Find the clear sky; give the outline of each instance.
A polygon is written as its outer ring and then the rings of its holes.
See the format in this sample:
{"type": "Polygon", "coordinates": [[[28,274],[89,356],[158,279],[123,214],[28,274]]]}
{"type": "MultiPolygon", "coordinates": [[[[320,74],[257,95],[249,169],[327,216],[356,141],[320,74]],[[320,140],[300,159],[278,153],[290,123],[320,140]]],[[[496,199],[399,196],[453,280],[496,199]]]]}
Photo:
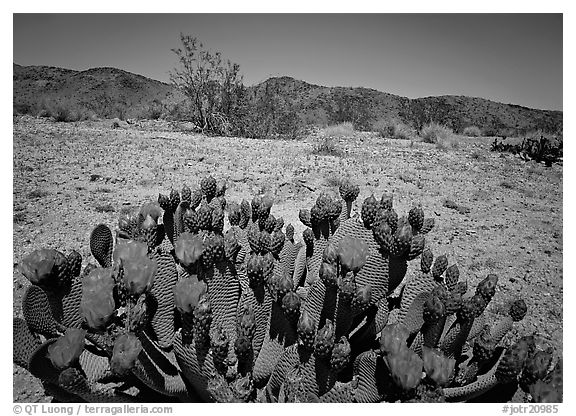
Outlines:
{"type": "Polygon", "coordinates": [[[21,65],[48,65],[80,70],[106,66],[115,67],[167,82],[169,72],[177,62],[171,48],[179,47],[179,33],[183,33],[198,37],[208,48],[221,51],[225,57],[239,63],[247,85],[260,82],[271,76],[289,76],[316,84],[328,86],[361,86],[412,98],[436,95],[466,95],[542,109],[562,110],[563,14],[411,14],[173,14],[15,14],[13,19],[14,33],[14,62],[21,65]]]}

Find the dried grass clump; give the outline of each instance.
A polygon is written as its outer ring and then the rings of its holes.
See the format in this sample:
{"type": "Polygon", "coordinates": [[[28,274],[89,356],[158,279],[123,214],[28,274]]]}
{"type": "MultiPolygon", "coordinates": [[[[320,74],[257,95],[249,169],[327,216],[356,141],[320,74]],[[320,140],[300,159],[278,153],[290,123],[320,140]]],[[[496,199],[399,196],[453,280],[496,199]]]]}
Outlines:
{"type": "Polygon", "coordinates": [[[420,135],[425,143],[430,143],[435,144],[441,141],[446,141],[450,139],[455,135],[452,129],[446,126],[436,123],[430,123],[425,126],[421,129],[420,135]]]}

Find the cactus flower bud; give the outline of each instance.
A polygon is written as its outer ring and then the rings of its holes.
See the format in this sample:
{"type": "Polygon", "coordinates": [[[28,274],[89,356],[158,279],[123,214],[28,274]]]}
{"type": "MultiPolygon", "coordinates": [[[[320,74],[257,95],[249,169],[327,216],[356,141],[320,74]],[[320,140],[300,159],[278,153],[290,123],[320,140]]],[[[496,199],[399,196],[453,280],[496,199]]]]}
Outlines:
{"type": "Polygon", "coordinates": [[[215,326],[214,331],[211,331],[210,338],[211,342],[210,343],[212,349],[215,362],[223,364],[227,357],[229,345],[229,340],[227,335],[220,324],[215,326]]]}
{"type": "Polygon", "coordinates": [[[339,192],[343,200],[349,202],[353,202],[358,196],[360,191],[359,186],[354,184],[347,179],[345,179],[340,182],[339,188],[339,192]]]}
{"type": "Polygon", "coordinates": [[[286,272],[280,277],[279,278],[277,284],[277,291],[276,295],[278,300],[281,301],[286,294],[290,292],[294,289],[294,285],[293,281],[286,272]]]}
{"type": "Polygon", "coordinates": [[[302,237],[303,235],[303,240],[307,248],[309,249],[313,248],[314,244],[314,235],[312,229],[308,228],[303,231],[302,237]]]}
{"type": "Polygon", "coordinates": [[[352,300],[352,308],[356,313],[360,313],[364,311],[369,307],[371,299],[371,285],[365,285],[360,287],[357,287],[354,298],[352,300]]]}
{"type": "Polygon", "coordinates": [[[433,296],[424,303],[423,319],[427,323],[434,323],[438,321],[441,317],[445,315],[445,307],[441,300],[437,296],[433,296]]]}
{"type": "Polygon", "coordinates": [[[138,356],[142,350],[142,346],[140,340],[132,333],[119,335],[114,344],[112,356],[110,363],[111,370],[114,374],[125,375],[133,368],[138,356]]]}
{"type": "Polygon", "coordinates": [[[345,236],[339,241],[337,251],[339,260],[343,269],[346,271],[351,271],[356,274],[366,263],[369,255],[369,249],[367,244],[361,239],[345,236]]]}
{"type": "Polygon", "coordinates": [[[388,193],[384,193],[381,198],[380,202],[380,206],[384,211],[392,210],[393,206],[393,194],[388,193]]]}
{"type": "Polygon", "coordinates": [[[310,220],[312,227],[313,228],[317,227],[320,223],[320,222],[324,220],[324,213],[322,208],[317,205],[314,205],[310,210],[310,220]]]}
{"type": "Polygon", "coordinates": [[[361,217],[364,224],[366,228],[370,229],[374,223],[380,206],[378,202],[372,194],[371,196],[365,199],[362,205],[361,210],[361,217]]]}
{"type": "Polygon", "coordinates": [[[240,335],[236,340],[234,346],[235,353],[240,361],[246,361],[249,357],[252,350],[252,345],[250,340],[244,335],[240,335]]]}
{"type": "Polygon", "coordinates": [[[308,349],[312,349],[314,345],[314,339],[316,323],[313,317],[305,310],[303,310],[298,321],[297,326],[297,330],[299,338],[302,344],[308,349]]]}
{"type": "Polygon", "coordinates": [[[311,215],[309,210],[305,209],[301,209],[299,212],[299,218],[302,223],[303,224],[307,227],[312,227],[311,219],[311,215]]]}
{"type": "Polygon", "coordinates": [[[231,262],[235,262],[236,258],[238,254],[241,249],[241,247],[232,229],[229,229],[226,233],[224,237],[224,250],[226,258],[231,262]]]}
{"type": "Polygon", "coordinates": [[[332,243],[328,242],[323,252],[322,259],[323,262],[328,264],[335,265],[337,264],[338,256],[337,250],[336,246],[332,243]]]}
{"type": "Polygon", "coordinates": [[[372,228],[374,238],[376,242],[384,253],[389,253],[392,247],[394,240],[391,229],[386,221],[380,221],[372,228]]]}
{"type": "Polygon", "coordinates": [[[335,333],[334,326],[330,320],[326,320],[325,325],[317,332],[315,340],[314,349],[314,353],[317,358],[325,359],[330,357],[334,344],[335,333]]]}
{"type": "Polygon", "coordinates": [[[282,299],[282,308],[289,320],[294,321],[296,317],[297,319],[299,314],[301,303],[300,296],[294,292],[287,292],[282,299]]]}
{"type": "Polygon", "coordinates": [[[479,283],[476,289],[476,294],[480,295],[484,299],[486,303],[490,302],[495,293],[498,280],[498,276],[494,274],[490,274],[479,283]]]}
{"type": "Polygon", "coordinates": [[[332,369],[337,372],[345,368],[348,364],[350,360],[351,352],[351,347],[346,337],[342,336],[339,341],[335,344],[333,349],[330,362],[332,369]]]}
{"type": "Polygon", "coordinates": [[[350,274],[346,275],[348,276],[343,277],[339,276],[337,282],[338,282],[339,296],[346,302],[351,302],[356,294],[356,286],[350,274]]]}
{"type": "Polygon", "coordinates": [[[48,356],[53,366],[60,370],[67,368],[74,364],[78,359],[84,349],[84,339],[86,334],[85,330],[73,328],[68,328],[63,336],[60,337],[48,347],[48,356]]]}
{"type": "Polygon", "coordinates": [[[335,287],[337,284],[337,271],[334,265],[329,263],[323,262],[320,266],[319,270],[319,274],[320,278],[326,287],[335,287]]]}
{"type": "Polygon", "coordinates": [[[252,340],[255,334],[256,328],[256,318],[254,313],[251,307],[247,306],[244,309],[238,325],[238,335],[247,337],[250,340],[252,340]]]}

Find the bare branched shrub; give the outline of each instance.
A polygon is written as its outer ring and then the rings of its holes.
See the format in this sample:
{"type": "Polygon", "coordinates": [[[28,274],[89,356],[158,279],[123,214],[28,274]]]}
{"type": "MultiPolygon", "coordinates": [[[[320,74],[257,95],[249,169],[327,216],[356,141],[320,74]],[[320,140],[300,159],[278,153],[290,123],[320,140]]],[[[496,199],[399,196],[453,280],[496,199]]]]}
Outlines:
{"type": "Polygon", "coordinates": [[[440,124],[436,123],[429,123],[422,128],[420,135],[423,139],[424,142],[436,144],[440,140],[445,141],[451,138],[455,134],[450,128],[440,124]]]}
{"type": "Polygon", "coordinates": [[[372,129],[379,133],[380,137],[397,139],[410,140],[416,136],[416,132],[409,126],[399,121],[398,120],[387,120],[379,120],[374,123],[372,129]]]}
{"type": "Polygon", "coordinates": [[[188,35],[180,34],[181,48],[171,49],[177,56],[179,64],[170,74],[170,81],[188,97],[191,103],[191,109],[192,121],[203,130],[224,134],[226,133],[219,130],[226,123],[221,123],[223,118],[215,115],[221,115],[225,118],[229,117],[237,104],[238,92],[242,87],[242,78],[239,65],[223,58],[220,52],[207,49],[197,38],[188,35]]]}

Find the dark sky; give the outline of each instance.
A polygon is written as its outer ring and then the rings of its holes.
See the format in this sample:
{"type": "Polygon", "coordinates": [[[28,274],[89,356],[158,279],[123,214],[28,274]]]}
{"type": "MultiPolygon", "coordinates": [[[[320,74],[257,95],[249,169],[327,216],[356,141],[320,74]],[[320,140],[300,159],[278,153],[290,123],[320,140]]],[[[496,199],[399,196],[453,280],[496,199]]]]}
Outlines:
{"type": "Polygon", "coordinates": [[[473,96],[536,108],[562,110],[562,47],[563,18],[561,14],[319,14],[82,14],[54,14],[50,15],[14,14],[14,62],[23,65],[47,65],[82,70],[94,67],[111,66],[167,82],[168,73],[177,62],[171,48],[178,47],[180,32],[198,37],[208,48],[221,51],[225,57],[239,63],[246,84],[250,85],[274,76],[286,75],[312,83],[329,86],[362,86],[412,98],[448,94],[473,96]]]}

